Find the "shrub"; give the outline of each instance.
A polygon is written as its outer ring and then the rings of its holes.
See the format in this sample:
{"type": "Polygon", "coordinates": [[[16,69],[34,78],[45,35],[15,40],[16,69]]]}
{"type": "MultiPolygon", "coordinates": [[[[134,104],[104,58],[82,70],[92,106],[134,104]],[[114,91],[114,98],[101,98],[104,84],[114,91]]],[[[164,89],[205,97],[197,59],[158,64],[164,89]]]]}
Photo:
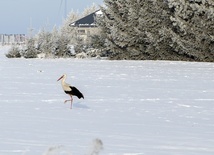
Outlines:
{"type": "Polygon", "coordinates": [[[6,55],[7,58],[20,58],[21,56],[19,47],[18,47],[14,45],[10,48],[12,49],[9,49],[8,53],[6,55]]]}

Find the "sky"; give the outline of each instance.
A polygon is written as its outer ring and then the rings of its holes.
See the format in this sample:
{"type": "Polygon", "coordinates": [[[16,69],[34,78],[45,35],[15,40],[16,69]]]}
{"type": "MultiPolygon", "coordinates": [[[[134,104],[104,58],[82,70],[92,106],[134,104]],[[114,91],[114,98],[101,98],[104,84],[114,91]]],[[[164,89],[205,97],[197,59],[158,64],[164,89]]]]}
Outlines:
{"type": "Polygon", "coordinates": [[[61,25],[66,12],[68,13],[73,10],[73,11],[77,11],[80,13],[86,8],[92,6],[93,3],[97,5],[102,5],[104,0],[50,0],[0,0],[0,34],[28,34],[32,29],[34,33],[38,32],[41,28],[51,29],[55,26],[59,27],[61,25]],[[65,4],[67,4],[66,6],[65,8],[65,4]],[[66,7],[66,11],[65,10],[66,7]]]}

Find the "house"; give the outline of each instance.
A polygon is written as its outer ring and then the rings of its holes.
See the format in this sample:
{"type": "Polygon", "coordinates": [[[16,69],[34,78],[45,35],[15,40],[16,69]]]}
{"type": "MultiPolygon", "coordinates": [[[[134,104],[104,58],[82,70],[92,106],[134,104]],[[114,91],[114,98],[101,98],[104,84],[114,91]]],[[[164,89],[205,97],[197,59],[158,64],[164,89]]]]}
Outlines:
{"type": "Polygon", "coordinates": [[[79,19],[80,20],[77,20],[70,24],[71,27],[76,27],[77,29],[78,35],[84,39],[85,40],[86,40],[88,36],[98,33],[99,30],[96,24],[96,17],[102,15],[102,14],[101,10],[98,10],[84,17],[79,19]]]}

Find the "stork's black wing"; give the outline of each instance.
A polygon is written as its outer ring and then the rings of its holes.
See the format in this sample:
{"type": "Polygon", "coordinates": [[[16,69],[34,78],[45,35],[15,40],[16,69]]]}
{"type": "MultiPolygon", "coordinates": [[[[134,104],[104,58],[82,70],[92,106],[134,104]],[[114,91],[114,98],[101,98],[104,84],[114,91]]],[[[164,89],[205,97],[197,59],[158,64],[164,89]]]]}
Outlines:
{"type": "Polygon", "coordinates": [[[70,87],[72,90],[71,89],[71,94],[78,97],[79,99],[82,98],[84,99],[84,97],[82,93],[75,87],[74,86],[70,86],[70,87]]]}

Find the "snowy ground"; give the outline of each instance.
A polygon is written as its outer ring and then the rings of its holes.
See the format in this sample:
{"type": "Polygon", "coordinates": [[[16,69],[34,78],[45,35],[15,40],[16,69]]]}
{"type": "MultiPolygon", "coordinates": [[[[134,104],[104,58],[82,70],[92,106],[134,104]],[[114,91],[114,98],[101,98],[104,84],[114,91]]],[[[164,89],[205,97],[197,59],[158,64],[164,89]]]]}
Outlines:
{"type": "Polygon", "coordinates": [[[1,83],[0,96],[0,155],[62,155],[70,154],[75,155],[89,155],[92,149],[92,141],[97,138],[101,139],[103,143],[103,149],[100,154],[105,155],[214,155],[214,63],[201,63],[158,61],[114,61],[63,59],[50,60],[30,59],[8,59],[3,56],[8,48],[0,47],[0,79],[1,83]],[[64,73],[68,74],[67,82],[77,87],[85,95],[85,100],[74,98],[73,110],[69,109],[70,105],[63,103],[65,99],[70,99],[62,90],[60,83],[55,81],[64,73]]]}

